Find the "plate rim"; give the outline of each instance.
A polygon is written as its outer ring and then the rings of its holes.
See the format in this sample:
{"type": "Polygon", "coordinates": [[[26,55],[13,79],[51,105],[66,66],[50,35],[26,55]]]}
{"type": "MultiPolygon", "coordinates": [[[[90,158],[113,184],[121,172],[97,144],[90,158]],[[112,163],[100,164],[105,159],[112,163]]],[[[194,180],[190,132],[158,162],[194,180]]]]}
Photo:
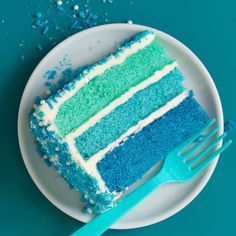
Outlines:
{"type": "MultiPolygon", "coordinates": [[[[37,72],[45,61],[47,61],[47,57],[52,56],[63,45],[73,40],[80,35],[85,34],[89,31],[110,30],[108,29],[114,27],[118,28],[131,27],[134,29],[140,30],[149,29],[161,35],[164,39],[168,41],[172,41],[180,47],[187,55],[187,57],[191,57],[201,70],[201,71],[207,79],[215,98],[215,102],[217,109],[217,113],[220,130],[221,134],[223,131],[223,111],[221,102],[219,94],[212,78],[210,74],[204,65],[200,60],[190,49],[177,39],[170,35],[160,30],[150,27],[142,25],[135,24],[119,23],[115,23],[111,24],[107,24],[98,26],[84,30],[75,34],[64,40],[48,52],[42,59],[35,68],[29,78],[25,86],[20,102],[18,113],[17,125],[18,137],[19,144],[22,158],[28,172],[33,181],[40,191],[46,198],[50,202],[56,207],[64,213],[75,219],[84,223],[86,223],[86,220],[80,219],[63,205],[60,203],[43,187],[33,171],[30,166],[30,161],[29,163],[26,157],[25,151],[21,137],[21,120],[23,105],[23,101],[26,94],[27,88],[31,79],[37,72]]],[[[193,200],[194,200],[207,184],[213,173],[218,161],[219,155],[214,162],[210,165],[206,173],[202,179],[200,184],[183,200],[174,207],[168,211],[160,217],[156,216],[141,221],[122,223],[118,222],[110,228],[112,229],[129,229],[138,228],[154,224],[164,220],[174,215],[180,211],[184,208],[193,200]]],[[[222,146],[222,142],[219,142],[217,146],[218,147],[222,146]]]]}

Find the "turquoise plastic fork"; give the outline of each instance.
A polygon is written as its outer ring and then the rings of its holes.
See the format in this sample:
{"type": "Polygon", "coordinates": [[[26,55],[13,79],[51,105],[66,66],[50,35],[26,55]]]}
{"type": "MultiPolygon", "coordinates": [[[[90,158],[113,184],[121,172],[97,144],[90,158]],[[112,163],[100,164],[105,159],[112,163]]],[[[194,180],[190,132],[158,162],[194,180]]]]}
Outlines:
{"type": "Polygon", "coordinates": [[[110,226],[140,202],[158,187],[169,182],[182,182],[189,181],[203,170],[222,152],[232,143],[232,140],[228,140],[224,145],[214,152],[210,152],[214,146],[226,136],[226,132],[209,143],[208,145],[209,140],[218,132],[219,128],[218,126],[216,127],[199,141],[196,142],[197,138],[213,125],[215,121],[214,119],[205,125],[202,130],[173,150],[167,157],[160,171],[152,178],[140,187],[126,197],[120,200],[118,204],[106,212],[99,215],[76,232],[71,235],[76,236],[96,236],[100,235],[107,230],[110,226]],[[200,150],[200,152],[196,151],[200,150]]]}

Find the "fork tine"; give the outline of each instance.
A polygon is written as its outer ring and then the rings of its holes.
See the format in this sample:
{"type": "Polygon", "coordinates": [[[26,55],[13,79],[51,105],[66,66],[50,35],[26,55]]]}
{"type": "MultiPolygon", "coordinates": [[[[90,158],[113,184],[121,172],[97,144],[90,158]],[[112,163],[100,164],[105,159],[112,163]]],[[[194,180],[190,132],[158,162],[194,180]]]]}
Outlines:
{"type": "Polygon", "coordinates": [[[198,163],[196,162],[198,161],[206,154],[221,140],[226,137],[226,135],[228,134],[224,133],[222,135],[217,138],[209,145],[197,155],[191,160],[188,162],[187,162],[189,166],[194,165],[194,163],[198,163]]]}
{"type": "Polygon", "coordinates": [[[214,124],[215,120],[214,118],[212,119],[198,132],[187,140],[180,145],[177,150],[179,152],[183,150],[185,148],[195,140],[206,130],[213,124],[214,124]]]}
{"type": "Polygon", "coordinates": [[[192,148],[182,155],[183,160],[185,160],[197,150],[198,150],[200,146],[201,146],[208,140],[216,133],[218,132],[219,128],[219,126],[216,126],[212,131],[201,140],[195,145],[192,148]]]}
{"type": "Polygon", "coordinates": [[[227,148],[229,147],[232,142],[232,140],[228,140],[223,146],[214,152],[206,159],[196,167],[192,169],[195,173],[195,174],[205,169],[215,158],[227,148]]]}

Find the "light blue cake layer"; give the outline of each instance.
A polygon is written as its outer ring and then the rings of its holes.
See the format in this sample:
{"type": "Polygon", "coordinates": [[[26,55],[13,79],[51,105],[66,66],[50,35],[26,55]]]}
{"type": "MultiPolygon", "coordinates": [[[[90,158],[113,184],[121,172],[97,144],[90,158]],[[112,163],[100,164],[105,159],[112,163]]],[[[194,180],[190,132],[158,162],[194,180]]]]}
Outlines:
{"type": "Polygon", "coordinates": [[[169,152],[173,150],[178,145],[201,129],[207,122],[209,119],[206,113],[194,99],[190,95],[179,105],[143,129],[125,142],[106,155],[97,165],[98,170],[110,191],[121,191],[135,182],[139,179],[152,167],[159,161],[167,156],[169,152]]]}
{"type": "Polygon", "coordinates": [[[153,84],[138,92],[131,98],[125,103],[119,106],[118,107],[81,135],[75,139],[77,148],[82,157],[87,160],[89,158],[100,150],[103,149],[116,140],[130,128],[159,108],[165,105],[169,101],[185,90],[181,84],[183,77],[180,72],[176,67],[175,69],[165,76],[159,81],[153,84]]]}

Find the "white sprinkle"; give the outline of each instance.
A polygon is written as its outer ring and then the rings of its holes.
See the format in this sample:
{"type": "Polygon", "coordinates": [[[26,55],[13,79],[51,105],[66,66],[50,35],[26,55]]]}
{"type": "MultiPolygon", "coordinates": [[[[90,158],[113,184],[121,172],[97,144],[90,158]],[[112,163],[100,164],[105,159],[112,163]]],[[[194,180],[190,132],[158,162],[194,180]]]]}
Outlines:
{"type": "Polygon", "coordinates": [[[51,131],[52,129],[51,125],[50,127],[49,125],[47,128],[47,131],[51,131]]]}
{"type": "Polygon", "coordinates": [[[127,22],[128,24],[132,24],[134,23],[130,20],[128,20],[127,22]]]}
{"type": "Polygon", "coordinates": [[[66,165],[69,166],[70,166],[71,163],[70,162],[66,162],[66,165]]]}
{"type": "Polygon", "coordinates": [[[91,208],[87,208],[87,212],[88,214],[92,214],[92,212],[91,208]]]}
{"type": "Polygon", "coordinates": [[[55,147],[55,151],[59,151],[60,150],[59,147],[55,147]]]}
{"type": "Polygon", "coordinates": [[[58,6],[60,6],[64,3],[60,0],[58,0],[57,3],[58,6]]]}
{"type": "Polygon", "coordinates": [[[39,126],[43,126],[43,122],[39,122],[39,126]]]}
{"type": "Polygon", "coordinates": [[[74,5],[73,9],[75,10],[75,11],[79,9],[79,6],[78,5],[74,5]]]}
{"type": "Polygon", "coordinates": [[[46,92],[47,95],[50,95],[51,93],[50,89],[49,91],[48,89],[46,92]]]}
{"type": "Polygon", "coordinates": [[[45,104],[45,100],[41,100],[40,103],[41,105],[45,104]]]}
{"type": "Polygon", "coordinates": [[[88,71],[87,70],[83,70],[83,73],[84,75],[88,73],[88,71]]]}

